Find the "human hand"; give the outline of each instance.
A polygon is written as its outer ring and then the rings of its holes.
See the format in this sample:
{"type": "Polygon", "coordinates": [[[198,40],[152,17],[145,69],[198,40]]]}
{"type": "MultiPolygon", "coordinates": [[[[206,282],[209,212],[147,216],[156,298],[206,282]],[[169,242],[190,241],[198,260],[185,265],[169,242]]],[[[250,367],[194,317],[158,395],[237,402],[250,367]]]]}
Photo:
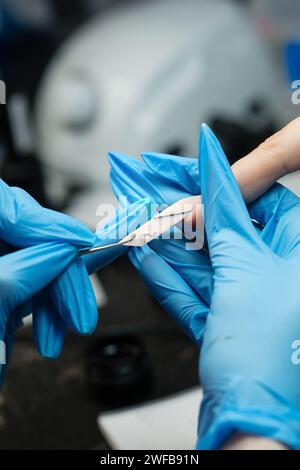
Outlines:
{"type": "MultiPolygon", "coordinates": [[[[175,240],[155,240],[150,247],[130,250],[129,255],[145,280],[158,299],[199,345],[201,341],[205,323],[205,318],[208,313],[211,300],[213,269],[201,253],[204,264],[198,257],[198,267],[196,260],[200,253],[191,251],[183,253],[181,241],[175,240]],[[153,243],[155,248],[161,250],[162,256],[153,250],[153,243]]],[[[155,200],[169,197],[169,204],[190,194],[200,194],[199,179],[197,185],[197,168],[193,160],[179,159],[175,157],[156,155],[148,155],[144,158],[148,168],[137,162],[130,163],[131,171],[136,176],[133,180],[129,177],[130,194],[134,192],[132,188],[133,184],[138,186],[137,192],[140,196],[145,193],[145,188],[150,191],[149,181],[153,184],[155,200]],[[147,184],[142,178],[148,179],[147,184]],[[191,190],[189,194],[182,193],[191,190]],[[152,178],[148,176],[152,171],[152,178]],[[138,177],[138,173],[143,176],[138,177]]],[[[250,215],[265,226],[260,235],[263,241],[280,256],[292,250],[298,244],[300,229],[297,222],[299,218],[299,199],[291,192],[279,185],[275,185],[268,193],[249,206],[250,215]],[[283,240],[282,233],[290,232],[291,242],[287,245],[287,239],[283,240]]],[[[223,155],[221,149],[213,136],[209,133],[202,141],[200,155],[223,155]]],[[[113,157],[113,181],[116,187],[121,182],[121,188],[126,191],[127,183],[120,168],[120,156],[113,157]]],[[[128,159],[121,158],[123,164],[128,166],[128,159]]]]}
{"type": "MultiPolygon", "coordinates": [[[[205,251],[186,251],[186,239],[157,240],[142,248],[134,248],[129,251],[129,257],[157,299],[162,304],[172,317],[178,321],[196,342],[200,344],[207,314],[209,310],[212,281],[212,271],[209,257],[205,251]],[[149,269],[149,264],[157,267],[154,271],[149,269]],[[155,272],[156,276],[151,275],[155,272]]],[[[169,205],[182,198],[201,193],[198,166],[198,160],[162,154],[142,153],[143,163],[121,154],[110,154],[110,160],[112,169],[111,176],[112,186],[117,196],[126,195],[131,203],[138,198],[147,196],[155,203],[169,205]]],[[[272,143],[272,138],[268,139],[267,149],[262,145],[234,165],[234,172],[238,176],[245,199],[251,200],[255,191],[267,190],[282,173],[282,160],[279,156],[281,145],[275,133],[276,142],[272,143]],[[255,180],[256,190],[254,191],[250,179],[251,174],[255,180]],[[268,150],[272,148],[275,154],[268,150]]],[[[259,199],[248,207],[252,218],[271,213],[281,202],[281,213],[290,206],[282,201],[297,198],[280,185],[275,185],[266,197],[259,199]]],[[[216,139],[209,139],[214,134],[204,125],[201,132],[201,147],[198,151],[214,155],[219,145],[216,139]]],[[[296,161],[298,154],[298,167],[300,154],[300,131],[297,145],[294,140],[285,154],[296,161]]]]}
{"type": "Polygon", "coordinates": [[[213,155],[202,151],[200,161],[200,174],[202,194],[205,210],[205,226],[213,274],[213,288],[200,359],[200,376],[204,391],[204,398],[201,407],[198,448],[216,449],[235,431],[264,436],[279,441],[292,448],[300,448],[300,435],[299,420],[300,416],[299,371],[291,359],[293,342],[300,338],[300,266],[299,233],[300,200],[287,190],[279,191],[275,206],[272,191],[260,199],[266,207],[263,212],[259,203],[252,207],[252,214],[265,228],[261,238],[253,226],[240,191],[224,154],[221,150],[213,155]],[[271,198],[271,207],[265,204],[271,198]]]}
{"type": "MultiPolygon", "coordinates": [[[[10,188],[0,179],[1,204],[0,211],[0,264],[1,294],[0,339],[5,341],[8,360],[16,330],[21,323],[23,317],[33,312],[34,338],[40,353],[48,357],[57,357],[62,347],[67,326],[82,334],[86,334],[92,332],[97,322],[98,312],[84,259],[77,256],[79,247],[93,246],[101,237],[101,233],[95,236],[91,231],[71,217],[43,208],[30,196],[24,191],[18,188],[10,188]]],[[[118,256],[120,252],[111,249],[111,253],[102,256],[91,255],[95,267],[99,268],[103,264],[118,256]]],[[[118,216],[114,221],[117,226],[133,219],[136,207],[118,216]]],[[[4,366],[1,371],[3,376],[4,366]]]]}
{"type": "Polygon", "coordinates": [[[60,345],[63,339],[66,328],[64,320],[59,314],[64,303],[74,308],[73,314],[76,319],[86,315],[88,324],[95,312],[91,288],[85,272],[85,267],[76,261],[75,267],[70,267],[75,275],[73,282],[80,282],[88,289],[88,300],[81,304],[77,303],[78,297],[74,299],[67,299],[68,292],[64,293],[60,305],[56,305],[54,297],[61,282],[53,280],[66,269],[76,257],[79,246],[93,245],[95,237],[91,231],[75,220],[67,216],[41,207],[31,196],[21,189],[10,187],[0,180],[0,232],[1,254],[0,262],[1,290],[1,318],[0,339],[6,341],[7,355],[9,357],[14,334],[23,317],[33,311],[34,336],[41,352],[50,357],[56,356],[60,345]],[[46,291],[42,289],[53,281],[46,291]]]}

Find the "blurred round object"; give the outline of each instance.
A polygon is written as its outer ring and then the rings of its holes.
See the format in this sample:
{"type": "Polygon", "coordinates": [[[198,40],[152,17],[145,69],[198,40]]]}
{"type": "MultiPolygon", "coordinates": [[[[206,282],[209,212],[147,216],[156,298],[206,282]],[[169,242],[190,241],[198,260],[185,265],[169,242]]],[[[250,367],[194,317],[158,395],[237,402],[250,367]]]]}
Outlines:
{"type": "Polygon", "coordinates": [[[95,339],[88,352],[87,359],[87,374],[88,386],[97,400],[102,404],[117,407],[132,404],[140,401],[146,398],[151,389],[151,371],[146,352],[142,343],[137,337],[129,335],[120,335],[95,339]]]}
{"type": "Polygon", "coordinates": [[[83,77],[70,76],[68,77],[64,77],[55,97],[53,97],[56,101],[57,124],[67,129],[70,129],[78,132],[82,131],[92,124],[96,114],[97,106],[97,102],[91,86],[83,77]]]}
{"type": "MultiPolygon", "coordinates": [[[[197,137],[201,123],[221,119],[244,128],[258,138],[254,145],[258,145],[262,132],[278,115],[276,100],[278,85],[271,55],[257,35],[243,8],[233,2],[218,0],[159,0],[143,2],[130,2],[111,9],[87,22],[71,35],[56,53],[45,74],[37,96],[35,114],[38,153],[45,164],[47,171],[47,189],[50,197],[62,197],[70,185],[85,188],[67,207],[68,212],[94,228],[97,224],[96,208],[101,203],[115,202],[109,183],[109,164],[107,156],[108,151],[118,151],[138,157],[143,152],[176,153],[183,156],[197,156],[197,137]],[[253,102],[266,103],[260,119],[247,111],[253,102]]],[[[236,134],[231,138],[236,146],[236,134]]]]}

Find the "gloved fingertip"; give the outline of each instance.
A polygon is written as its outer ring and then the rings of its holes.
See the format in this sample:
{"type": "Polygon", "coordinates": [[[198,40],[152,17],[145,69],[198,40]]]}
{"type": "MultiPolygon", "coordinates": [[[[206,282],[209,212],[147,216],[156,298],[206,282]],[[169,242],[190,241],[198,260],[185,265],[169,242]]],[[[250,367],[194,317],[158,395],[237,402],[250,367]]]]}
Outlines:
{"type": "Polygon", "coordinates": [[[84,262],[81,258],[76,258],[62,274],[51,283],[49,290],[53,304],[59,314],[67,325],[78,334],[85,335],[91,334],[96,328],[98,320],[98,310],[95,296],[84,262]]]}
{"type": "MultiPolygon", "coordinates": [[[[229,195],[231,196],[231,202],[241,203],[245,206],[240,190],[232,171],[230,165],[218,139],[206,123],[201,124],[201,130],[199,140],[199,168],[202,193],[203,199],[209,201],[222,192],[222,197],[218,197],[218,202],[224,202],[224,196],[229,195]]],[[[225,200],[224,208],[226,206],[226,202],[225,200]]]]}
{"type": "Polygon", "coordinates": [[[78,315],[74,315],[73,322],[71,320],[71,326],[75,333],[79,334],[83,336],[91,335],[95,330],[97,326],[98,322],[98,309],[94,292],[91,287],[88,292],[86,288],[82,296],[78,296],[82,299],[79,298],[80,305],[78,309],[78,315]]]}
{"type": "Polygon", "coordinates": [[[116,152],[109,152],[108,155],[109,162],[112,170],[117,171],[122,167],[126,166],[131,165],[136,161],[133,157],[123,154],[116,152]]]}
{"type": "Polygon", "coordinates": [[[218,168],[221,163],[225,163],[226,168],[226,158],[222,149],[216,137],[211,130],[207,124],[203,123],[201,126],[201,129],[199,139],[199,168],[202,192],[203,198],[205,198],[207,194],[207,188],[210,188],[214,181],[213,177],[211,182],[208,178],[210,176],[223,179],[224,177],[224,167],[222,173],[218,174],[218,168]],[[212,176],[209,174],[211,169],[212,176]]]}
{"type": "MultiPolygon", "coordinates": [[[[124,193],[124,184],[123,182],[117,174],[112,170],[110,172],[110,182],[112,190],[117,199],[120,199],[121,195],[122,197],[124,193]]],[[[126,195],[128,199],[130,202],[134,202],[136,200],[134,197],[132,201],[131,194],[127,195],[126,195]]]]}
{"type": "Polygon", "coordinates": [[[212,238],[221,229],[228,229],[236,234],[236,236],[252,241],[253,245],[257,243],[259,239],[253,227],[243,198],[240,189],[234,176],[228,161],[217,138],[206,124],[202,124],[201,129],[199,148],[199,166],[202,195],[204,207],[205,227],[209,245],[211,244],[212,238]]]}
{"type": "Polygon", "coordinates": [[[162,154],[147,152],[143,152],[141,155],[143,160],[147,166],[152,172],[156,172],[157,170],[162,168],[169,160],[170,158],[174,158],[173,156],[162,154]]]}
{"type": "Polygon", "coordinates": [[[110,174],[110,181],[112,189],[116,197],[120,199],[125,197],[129,203],[134,203],[138,199],[145,196],[148,193],[144,189],[147,184],[140,168],[136,169],[132,162],[135,161],[131,158],[125,162],[117,159],[114,160],[110,174]]]}
{"type": "Polygon", "coordinates": [[[40,355],[46,358],[53,359],[57,358],[59,356],[63,346],[67,328],[65,323],[57,312],[51,301],[50,297],[46,291],[44,291],[33,298],[33,332],[35,344],[40,355]]]}
{"type": "Polygon", "coordinates": [[[181,191],[185,191],[187,195],[192,194],[196,195],[201,193],[199,174],[199,167],[198,160],[194,158],[170,155],[144,153],[142,157],[148,169],[157,179],[161,184],[162,180],[169,188],[175,188],[178,193],[177,201],[182,197],[186,197],[186,195],[181,195],[181,191]]]}
{"type": "Polygon", "coordinates": [[[49,325],[46,331],[43,332],[43,333],[35,331],[34,335],[34,339],[36,347],[38,351],[41,356],[50,359],[54,359],[58,358],[62,350],[66,333],[66,329],[65,325],[59,327],[59,328],[55,327],[52,329],[50,325],[49,325]]]}
{"type": "Polygon", "coordinates": [[[56,359],[59,357],[62,350],[63,345],[63,341],[59,341],[58,338],[54,343],[52,340],[52,343],[48,345],[44,343],[39,346],[36,342],[36,346],[38,351],[41,356],[47,359],[56,359]]]}
{"type": "Polygon", "coordinates": [[[147,152],[141,154],[143,160],[146,165],[148,170],[157,177],[160,178],[166,179],[170,182],[176,183],[176,177],[174,180],[174,175],[177,171],[178,161],[181,157],[177,157],[175,156],[155,153],[151,153],[147,152]]]}

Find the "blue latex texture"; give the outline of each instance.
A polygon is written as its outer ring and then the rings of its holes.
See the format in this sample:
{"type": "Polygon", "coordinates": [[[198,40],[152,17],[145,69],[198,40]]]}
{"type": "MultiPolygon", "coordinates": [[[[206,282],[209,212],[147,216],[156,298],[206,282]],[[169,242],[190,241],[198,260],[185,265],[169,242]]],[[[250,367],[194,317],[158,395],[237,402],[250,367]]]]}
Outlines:
{"type": "Polygon", "coordinates": [[[279,441],[294,449],[300,449],[300,409],[299,370],[292,361],[292,343],[300,337],[300,292],[299,288],[300,274],[299,226],[300,207],[299,199],[287,190],[273,189],[260,201],[269,202],[263,215],[256,204],[257,217],[265,226],[263,236],[259,236],[251,221],[239,188],[226,158],[216,138],[210,133],[206,132],[209,145],[200,143],[200,158],[199,163],[202,194],[205,211],[205,226],[213,272],[213,286],[210,308],[200,357],[200,374],[204,390],[204,398],[201,406],[198,448],[211,449],[217,448],[235,431],[260,435],[279,441]],[[275,209],[271,199],[277,197],[275,209]]]}
{"type": "MultiPolygon", "coordinates": [[[[107,228],[96,235],[79,222],[68,216],[42,207],[26,192],[18,188],[10,187],[0,180],[0,288],[1,292],[0,317],[0,338],[6,345],[6,362],[8,362],[15,334],[22,322],[22,318],[32,312],[34,337],[39,353],[50,358],[57,357],[62,348],[67,327],[80,334],[89,334],[94,331],[98,320],[98,311],[92,286],[89,279],[89,275],[125,252],[125,247],[78,258],[78,249],[85,247],[111,243],[112,230],[124,225],[129,231],[139,212],[147,206],[148,200],[140,201],[116,215],[107,228]]],[[[2,380],[7,366],[1,366],[2,380]]]]}
{"type": "Polygon", "coordinates": [[[299,284],[300,276],[299,259],[300,207],[299,198],[279,184],[274,185],[266,194],[250,205],[247,209],[225,156],[216,138],[205,124],[201,131],[199,150],[199,173],[197,160],[154,154],[143,155],[145,164],[119,154],[111,154],[112,184],[117,195],[126,194],[132,202],[139,197],[149,196],[153,202],[172,202],[190,194],[202,194],[205,210],[205,226],[209,249],[210,259],[201,251],[185,251],[182,240],[156,240],[146,247],[130,249],[129,256],[155,296],[173,317],[200,346],[202,342],[200,373],[205,395],[201,409],[198,449],[216,449],[235,431],[257,434],[281,441],[292,448],[300,448],[300,411],[299,370],[291,361],[293,340],[300,338],[300,319],[299,315],[300,295],[299,284]],[[265,227],[260,233],[253,226],[250,216],[265,227]]]}
{"type": "MultiPolygon", "coordinates": [[[[210,299],[211,281],[211,262],[205,253],[201,251],[185,251],[185,239],[172,239],[166,240],[155,239],[147,246],[129,249],[128,255],[154,296],[196,343],[200,344],[203,334],[210,299]]],[[[200,194],[200,184],[198,174],[198,161],[194,158],[184,158],[176,156],[146,153],[141,155],[145,163],[119,153],[110,153],[111,175],[111,183],[117,197],[126,196],[130,204],[142,197],[148,197],[153,204],[162,204],[169,205],[181,198],[200,194]]]]}

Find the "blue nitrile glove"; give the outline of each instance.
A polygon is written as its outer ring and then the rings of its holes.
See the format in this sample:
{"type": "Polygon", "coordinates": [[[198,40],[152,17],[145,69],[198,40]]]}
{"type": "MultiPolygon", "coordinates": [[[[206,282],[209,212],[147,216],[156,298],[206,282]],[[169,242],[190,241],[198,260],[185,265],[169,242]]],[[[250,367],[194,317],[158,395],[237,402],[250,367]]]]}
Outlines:
{"type": "MultiPolygon", "coordinates": [[[[29,300],[57,276],[71,263],[77,253],[78,249],[68,243],[60,242],[50,242],[22,249],[0,257],[0,289],[1,293],[0,302],[0,340],[5,342],[6,352],[6,362],[8,362],[14,337],[16,330],[20,325],[23,317],[27,315],[31,312],[31,304],[29,300]]],[[[3,379],[5,367],[1,367],[1,379],[3,379]]]]}
{"type": "MultiPolygon", "coordinates": [[[[230,207],[231,198],[224,191],[231,189],[233,177],[227,163],[225,176],[221,180],[216,170],[220,167],[224,171],[224,155],[217,141],[208,128],[202,129],[200,155],[206,159],[211,156],[209,178],[205,187],[206,198],[212,197],[217,211],[220,204],[226,206],[228,212],[218,211],[219,223],[226,224],[227,219],[234,224],[234,230],[227,227],[221,233],[233,237],[226,242],[233,251],[230,257],[218,252],[214,262],[219,269],[219,279],[222,284],[224,270],[247,278],[250,287],[240,285],[239,281],[228,278],[220,291],[225,293],[216,315],[209,315],[208,330],[213,333],[205,337],[201,373],[206,393],[201,420],[199,447],[206,448],[218,447],[225,438],[235,429],[264,435],[279,440],[294,447],[299,447],[299,420],[299,394],[297,390],[297,367],[291,365],[292,343],[300,335],[296,313],[298,309],[296,300],[297,288],[293,282],[288,286],[289,272],[299,273],[296,262],[287,259],[297,254],[300,230],[300,200],[286,188],[276,185],[263,196],[249,206],[250,216],[265,226],[259,237],[251,222],[236,184],[233,191],[234,196],[239,195],[238,209],[235,203],[230,207]],[[238,350],[231,349],[235,362],[231,371],[227,369],[223,359],[227,357],[227,344],[238,342],[239,336],[243,336],[238,350]],[[234,294],[245,302],[240,308],[241,312],[237,312],[234,305],[229,309],[227,304],[233,302],[234,294]],[[290,308],[291,323],[286,322],[286,292],[288,292],[290,308]],[[209,183],[215,176],[214,195],[208,193],[209,183]],[[234,410],[234,404],[239,405],[240,420],[234,410]],[[220,317],[222,326],[214,331],[220,317]],[[220,259],[225,265],[217,266],[220,259]],[[250,259],[246,258],[253,249],[250,259]],[[243,367],[243,359],[248,363],[243,367]],[[248,264],[245,270],[245,257],[248,264]],[[223,200],[217,196],[223,194],[223,200]],[[275,323],[273,328],[273,310],[275,323]],[[229,328],[231,334],[225,334],[229,328]],[[241,233],[236,233],[237,227],[241,233]],[[278,339],[280,343],[277,351],[278,339]]],[[[171,314],[191,335],[198,343],[202,336],[203,318],[209,311],[211,290],[209,290],[206,303],[191,289],[187,290],[187,285],[177,271],[150,247],[130,249],[130,256],[154,294],[167,308],[171,314]]],[[[204,280],[204,291],[212,274],[211,268],[199,265],[197,273],[192,262],[192,271],[200,284],[197,292],[201,294],[201,284],[204,280]]],[[[164,174],[165,184],[169,178],[173,187],[173,170],[165,172],[161,166],[159,178],[164,174]]],[[[196,253],[177,251],[179,264],[182,258],[184,266],[189,269],[184,256],[196,253]]],[[[217,237],[209,239],[218,241],[218,227],[211,218],[212,231],[217,237]]],[[[162,157],[158,156],[154,158],[164,164],[162,157]]],[[[214,214],[214,205],[210,204],[210,211],[214,214]]],[[[164,246],[169,241],[163,240],[159,245],[164,246]]],[[[174,174],[178,174],[178,164],[174,174]]],[[[218,244],[212,244],[217,249],[218,244]]]]}
{"type": "MultiPolygon", "coordinates": [[[[292,448],[300,449],[300,380],[299,369],[292,362],[292,343],[300,338],[300,275],[299,224],[300,208],[299,199],[284,191],[280,211],[289,209],[278,222],[278,215],[271,217],[264,232],[265,243],[254,228],[238,186],[227,160],[215,139],[210,136],[216,149],[214,153],[200,152],[200,176],[205,215],[205,226],[213,272],[213,286],[209,317],[207,321],[200,359],[200,374],[204,390],[204,397],[201,408],[198,447],[206,449],[216,449],[235,431],[260,435],[279,441],[292,448]]],[[[257,204],[256,208],[260,219],[262,214],[257,204]]]]}
{"type": "MultiPolygon", "coordinates": [[[[5,339],[8,355],[15,332],[24,317],[33,311],[34,337],[39,350],[45,356],[56,357],[60,351],[63,343],[67,325],[82,334],[90,333],[95,327],[98,315],[94,294],[88,277],[88,273],[83,259],[77,256],[78,248],[94,245],[103,235],[96,236],[88,229],[71,217],[41,207],[35,200],[24,191],[18,188],[10,188],[0,179],[0,275],[2,280],[1,301],[0,339],[5,339]],[[26,250],[15,250],[24,247],[31,247],[26,250]],[[47,285],[47,289],[40,289],[47,285]],[[33,293],[37,294],[31,299],[33,293]]],[[[114,249],[110,253],[90,255],[96,268],[119,256],[114,249]]],[[[117,215],[114,221],[115,225],[124,224],[127,220],[132,222],[137,207],[133,207],[122,214],[117,215]]],[[[147,201],[140,201],[141,206],[147,205],[147,201]]]]}
{"type": "MultiPolygon", "coordinates": [[[[145,281],[153,295],[164,307],[167,311],[186,331],[196,343],[200,345],[204,330],[206,317],[209,311],[212,282],[212,271],[210,259],[205,251],[194,251],[186,250],[186,240],[171,239],[161,242],[158,238],[145,247],[129,249],[128,255],[134,265],[145,281]],[[155,272],[156,276],[151,275],[155,272]]],[[[110,153],[111,168],[111,183],[117,197],[126,196],[130,202],[142,197],[148,196],[155,203],[169,205],[181,198],[201,193],[197,159],[153,153],[143,153],[142,157],[145,163],[124,155],[110,153]]],[[[217,150],[214,143],[216,139],[210,129],[204,125],[201,130],[201,147],[198,153],[205,152],[214,154],[217,150]]],[[[252,218],[260,219],[260,214],[268,213],[268,208],[273,207],[266,198],[253,203],[249,207],[252,218]]],[[[287,190],[279,185],[275,185],[269,199],[275,201],[284,194],[292,194],[287,190]]],[[[265,236],[263,231],[260,236],[265,236]]]]}
{"type": "MultiPolygon", "coordinates": [[[[199,448],[217,448],[226,437],[235,429],[263,435],[283,442],[295,448],[299,448],[299,393],[297,389],[297,367],[291,364],[292,343],[300,334],[297,318],[300,308],[297,286],[299,264],[296,260],[300,234],[300,199],[285,188],[277,184],[248,208],[252,217],[265,226],[259,237],[251,222],[238,188],[224,155],[216,139],[208,128],[204,127],[201,134],[200,155],[204,162],[205,176],[201,178],[204,199],[210,202],[210,250],[215,250],[214,264],[220,285],[219,310],[214,305],[214,289],[212,308],[208,323],[208,334],[205,338],[202,354],[201,375],[206,392],[201,415],[199,448]],[[229,366],[230,371],[226,370],[227,344],[233,361],[229,366]],[[225,249],[222,253],[219,232],[225,236],[225,249]],[[286,318],[286,293],[291,317],[286,318]],[[230,304],[237,301],[236,296],[241,303],[238,307],[230,304]],[[244,276],[248,284],[244,285],[239,282],[244,276]],[[224,171],[224,165],[227,172],[220,179],[220,171],[224,171]],[[289,282],[291,272],[296,278],[289,282]],[[221,223],[226,226],[222,230],[218,227],[221,223]],[[275,321],[273,330],[273,311],[275,321]]],[[[197,302],[194,292],[188,290],[181,276],[150,247],[130,249],[130,256],[151,289],[183,327],[197,340],[202,327],[201,311],[209,313],[210,291],[205,304],[201,296],[197,302]]],[[[171,170],[164,171],[164,156],[155,156],[151,158],[152,168],[160,165],[158,179],[151,178],[154,186],[163,177],[165,185],[169,179],[172,187],[182,180],[187,181],[183,176],[184,159],[181,160],[180,180],[175,177],[180,173],[177,161],[171,170]]],[[[191,269],[195,278],[201,282],[212,278],[211,268],[198,266],[198,276],[193,263],[191,269]]],[[[194,252],[177,251],[179,265],[182,258],[187,270],[190,269],[184,258],[194,252]]],[[[169,241],[155,242],[163,248],[169,241]]],[[[172,160],[168,159],[167,168],[172,160]]],[[[197,290],[201,295],[201,287],[197,290]]]]}
{"type": "MultiPolygon", "coordinates": [[[[140,198],[139,200],[117,211],[115,216],[96,233],[96,241],[94,246],[101,246],[111,244],[116,242],[123,238],[138,227],[146,222],[151,217],[151,203],[149,198],[140,198]]],[[[92,274],[113,261],[128,251],[128,247],[124,245],[112,248],[91,254],[86,255],[82,257],[85,263],[86,268],[89,274],[92,274]]]]}
{"type": "MultiPolygon", "coordinates": [[[[212,279],[210,260],[203,251],[185,251],[186,240],[170,239],[162,242],[158,239],[141,248],[133,248],[128,251],[128,256],[144,279],[152,293],[173,318],[177,320],[198,344],[201,339],[208,309],[207,304],[210,300],[210,292],[212,279]],[[192,322],[190,312],[194,312],[192,322]],[[199,295],[203,301],[199,304],[199,295]],[[197,328],[193,328],[197,319],[197,328]],[[155,276],[151,275],[153,267],[155,276]],[[172,279],[171,285],[167,279],[172,279]],[[198,267],[201,266],[201,275],[198,267]]],[[[117,197],[126,196],[130,203],[142,197],[148,197],[154,204],[171,204],[179,199],[193,195],[200,194],[198,163],[196,159],[156,154],[141,154],[146,164],[124,155],[110,153],[111,168],[111,183],[117,197]]]]}
{"type": "MultiPolygon", "coordinates": [[[[134,265],[145,281],[154,296],[174,319],[180,324],[196,343],[200,345],[204,330],[206,317],[209,311],[212,283],[212,271],[210,259],[204,251],[194,251],[186,250],[186,240],[171,239],[161,242],[158,238],[145,247],[129,249],[128,255],[134,265]]],[[[111,183],[117,197],[126,196],[130,202],[142,197],[148,196],[155,203],[169,205],[181,198],[201,193],[197,159],[153,153],[142,153],[143,163],[125,155],[110,153],[111,169],[111,183]]],[[[204,125],[201,131],[201,148],[198,153],[205,152],[214,154],[217,150],[214,143],[216,139],[208,127],[204,125]]],[[[252,217],[259,220],[259,214],[268,213],[269,202],[266,198],[248,206],[253,212],[257,205],[258,209],[252,217]]],[[[275,185],[270,197],[275,201],[283,194],[289,191],[279,185],[275,185]]],[[[263,231],[260,236],[265,236],[263,231]]]]}
{"type": "MultiPolygon", "coordinates": [[[[44,291],[36,296],[33,303],[38,310],[38,315],[34,315],[35,340],[39,351],[45,357],[57,357],[62,348],[67,324],[78,334],[91,333],[97,324],[98,314],[93,292],[88,276],[107,265],[126,252],[127,246],[114,248],[93,254],[75,258],[72,264],[49,286],[50,294],[44,291]],[[70,298],[74,299],[75,306],[68,302],[70,298]]],[[[150,213],[149,208],[149,200],[142,199],[116,213],[112,220],[96,234],[93,246],[99,246],[113,243],[122,238],[139,225],[147,220],[150,213]]]]}
{"type": "Polygon", "coordinates": [[[38,298],[14,311],[14,307],[23,303],[23,299],[28,300],[32,292],[37,293],[41,291],[41,286],[45,286],[67,268],[71,261],[76,259],[77,269],[70,267],[75,273],[73,280],[73,285],[78,282],[87,289],[87,299],[82,305],[77,302],[82,299],[78,293],[71,301],[67,296],[68,292],[64,293],[64,303],[69,305],[75,318],[81,319],[85,316],[89,325],[93,324],[93,316],[97,313],[93,291],[90,286],[85,267],[81,260],[82,266],[77,264],[77,252],[79,247],[92,246],[95,240],[95,235],[88,229],[72,218],[41,207],[31,196],[21,189],[10,187],[0,180],[0,222],[1,262],[0,273],[4,283],[1,292],[1,300],[3,304],[1,308],[2,327],[0,332],[1,338],[6,338],[8,352],[16,329],[21,322],[21,318],[32,310],[34,315],[34,330],[37,343],[42,345],[46,355],[53,357],[57,355],[57,345],[62,342],[65,330],[65,323],[59,315],[59,306],[56,305],[54,296],[59,285],[59,280],[55,280],[45,292],[38,293],[38,298]],[[45,320],[39,326],[38,321],[42,314],[45,320]],[[22,252],[21,248],[29,248],[28,252],[22,252]],[[18,278],[18,269],[24,277],[18,278]],[[45,268],[41,267],[45,259],[45,268]],[[16,276],[12,275],[16,268],[16,276]],[[35,269],[39,267],[39,274],[35,269]],[[32,269],[33,275],[29,277],[32,269]],[[28,278],[25,284],[28,270],[28,278]]]}

